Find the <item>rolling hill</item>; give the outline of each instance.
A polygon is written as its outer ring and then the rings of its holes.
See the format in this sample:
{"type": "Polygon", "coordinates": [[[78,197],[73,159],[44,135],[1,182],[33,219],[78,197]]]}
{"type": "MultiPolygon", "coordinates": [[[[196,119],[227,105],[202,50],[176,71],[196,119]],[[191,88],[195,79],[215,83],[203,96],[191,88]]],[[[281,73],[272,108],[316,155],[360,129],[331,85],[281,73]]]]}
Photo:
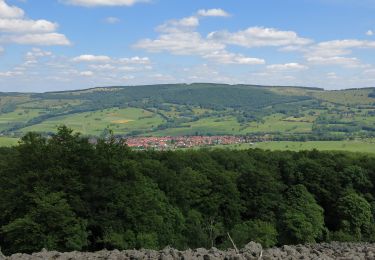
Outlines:
{"type": "Polygon", "coordinates": [[[40,93],[0,93],[0,133],[4,136],[20,136],[29,131],[48,133],[56,131],[56,126],[64,124],[86,135],[98,136],[108,129],[112,129],[115,134],[127,136],[146,135],[154,136],[179,135],[245,135],[270,136],[276,140],[336,140],[373,137],[375,133],[375,88],[370,88],[330,91],[314,88],[243,85],[197,83],[195,84],[180,84],[133,86],[119,86],[71,91],[40,93]]]}

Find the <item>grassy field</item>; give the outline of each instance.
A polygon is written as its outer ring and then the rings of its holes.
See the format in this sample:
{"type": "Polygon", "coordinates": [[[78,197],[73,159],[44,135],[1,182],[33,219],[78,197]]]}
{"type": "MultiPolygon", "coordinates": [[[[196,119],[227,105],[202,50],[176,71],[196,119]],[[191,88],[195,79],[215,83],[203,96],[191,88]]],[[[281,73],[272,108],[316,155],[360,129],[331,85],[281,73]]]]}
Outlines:
{"type": "Polygon", "coordinates": [[[6,128],[15,124],[24,122],[29,120],[30,119],[39,115],[44,111],[40,109],[31,109],[33,110],[19,108],[14,111],[9,113],[5,113],[0,115],[0,131],[6,129],[6,128]]]}
{"type": "Polygon", "coordinates": [[[216,117],[212,117],[208,118],[204,118],[194,122],[185,123],[178,128],[171,128],[164,130],[153,132],[152,135],[159,136],[166,136],[173,135],[171,136],[185,135],[189,135],[197,133],[202,134],[212,133],[213,134],[239,134],[240,130],[240,125],[234,117],[224,117],[220,118],[216,117]]]}
{"type": "Polygon", "coordinates": [[[251,144],[242,144],[219,146],[215,146],[215,148],[240,149],[258,148],[268,150],[285,150],[296,151],[317,149],[318,150],[340,151],[359,152],[370,153],[375,154],[375,140],[366,140],[364,141],[319,141],[297,142],[284,141],[276,142],[266,142],[251,144]]]}
{"type": "Polygon", "coordinates": [[[99,111],[79,113],[65,116],[56,117],[35,125],[28,127],[22,129],[22,132],[27,132],[31,131],[40,132],[55,132],[57,126],[63,124],[85,135],[100,135],[104,129],[108,128],[114,131],[115,134],[119,133],[120,134],[128,133],[135,130],[150,130],[163,122],[163,119],[158,115],[142,109],[134,108],[118,109],[120,108],[115,108],[111,109],[107,109],[99,111]]]}
{"type": "Polygon", "coordinates": [[[313,92],[312,95],[317,98],[328,101],[333,103],[346,105],[367,104],[372,104],[374,101],[374,99],[367,96],[373,90],[367,89],[357,89],[353,90],[349,90],[333,91],[317,92],[313,92]]]}
{"type": "Polygon", "coordinates": [[[6,137],[0,137],[0,147],[7,147],[17,145],[19,140],[18,138],[6,137]]]}
{"type": "Polygon", "coordinates": [[[270,116],[265,117],[263,122],[254,122],[242,125],[237,121],[235,117],[227,116],[229,117],[214,117],[204,118],[197,121],[184,124],[178,128],[170,128],[165,130],[154,132],[153,135],[158,136],[166,136],[170,135],[174,136],[179,135],[189,135],[197,133],[202,134],[230,134],[239,135],[243,134],[261,132],[274,133],[278,132],[301,133],[309,133],[312,129],[312,122],[307,122],[307,120],[303,118],[293,120],[280,114],[275,114],[270,116]]]}
{"type": "Polygon", "coordinates": [[[265,117],[263,123],[257,123],[253,122],[246,128],[241,131],[241,135],[242,134],[257,132],[265,132],[270,133],[281,132],[298,133],[302,133],[311,132],[312,126],[312,122],[302,122],[302,119],[296,120],[297,119],[292,120],[287,118],[280,114],[273,114],[273,115],[265,117]]]}

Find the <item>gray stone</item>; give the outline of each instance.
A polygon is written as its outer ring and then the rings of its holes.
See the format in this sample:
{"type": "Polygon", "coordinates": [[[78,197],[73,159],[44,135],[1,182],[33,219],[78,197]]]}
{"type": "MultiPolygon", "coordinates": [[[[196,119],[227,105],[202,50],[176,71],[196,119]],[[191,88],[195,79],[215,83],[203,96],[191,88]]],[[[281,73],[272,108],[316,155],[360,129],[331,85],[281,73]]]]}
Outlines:
{"type": "Polygon", "coordinates": [[[253,242],[251,242],[241,249],[239,254],[233,249],[222,251],[216,248],[207,249],[201,248],[190,250],[180,251],[170,247],[167,247],[160,251],[148,250],[131,250],[121,251],[115,250],[111,251],[105,250],[91,253],[74,251],[72,252],[61,253],[54,251],[43,250],[40,252],[32,254],[16,254],[7,257],[0,253],[0,260],[102,260],[106,259],[111,260],[160,260],[224,260],[258,260],[262,251],[262,260],[290,259],[327,260],[339,259],[340,260],[354,260],[358,259],[375,260],[375,244],[359,243],[338,243],[336,242],[330,243],[299,245],[293,246],[289,245],[276,248],[262,249],[261,245],[253,242]]]}
{"type": "Polygon", "coordinates": [[[253,257],[259,257],[263,250],[262,245],[258,243],[252,242],[251,242],[247,244],[240,250],[240,254],[241,253],[252,256],[253,257]]]}
{"type": "Polygon", "coordinates": [[[1,249],[0,247],[0,260],[5,260],[5,255],[2,254],[1,249]]]}

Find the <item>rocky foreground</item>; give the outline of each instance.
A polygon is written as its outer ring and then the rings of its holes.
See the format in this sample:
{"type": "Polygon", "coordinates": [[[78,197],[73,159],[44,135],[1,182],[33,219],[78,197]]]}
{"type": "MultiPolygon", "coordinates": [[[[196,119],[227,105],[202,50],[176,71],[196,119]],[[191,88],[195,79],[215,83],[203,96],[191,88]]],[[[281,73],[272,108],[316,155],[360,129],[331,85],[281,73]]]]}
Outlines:
{"type": "Polygon", "coordinates": [[[152,259],[169,260],[182,259],[186,260],[191,259],[214,260],[224,259],[231,260],[239,260],[243,259],[250,260],[256,260],[260,259],[264,260],[273,259],[308,259],[325,260],[332,259],[347,260],[366,259],[371,260],[375,259],[375,244],[357,243],[328,243],[309,245],[283,246],[279,248],[263,249],[260,244],[251,242],[242,249],[237,251],[233,249],[222,251],[215,248],[206,249],[201,248],[192,250],[180,251],[168,247],[160,251],[146,250],[132,250],[120,251],[116,250],[110,251],[105,250],[93,253],[81,252],[73,252],[61,253],[54,251],[44,251],[30,255],[26,254],[15,254],[6,258],[0,252],[0,260],[25,260],[48,259],[70,260],[79,259],[79,260],[98,259],[122,260],[129,259],[152,259]]]}

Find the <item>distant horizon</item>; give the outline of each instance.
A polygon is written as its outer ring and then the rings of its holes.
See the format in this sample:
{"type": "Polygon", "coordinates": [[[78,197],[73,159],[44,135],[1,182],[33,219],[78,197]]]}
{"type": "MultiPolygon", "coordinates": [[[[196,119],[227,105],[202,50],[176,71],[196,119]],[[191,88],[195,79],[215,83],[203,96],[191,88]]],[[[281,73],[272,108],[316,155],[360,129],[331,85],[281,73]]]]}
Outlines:
{"type": "Polygon", "coordinates": [[[105,88],[128,87],[147,86],[170,85],[185,85],[206,84],[213,84],[233,86],[237,86],[241,85],[246,86],[263,87],[268,88],[272,87],[281,88],[298,88],[315,90],[328,91],[343,91],[348,90],[371,89],[375,89],[375,87],[348,88],[336,89],[326,89],[318,87],[300,86],[275,85],[267,85],[236,83],[234,84],[228,83],[202,82],[201,82],[194,82],[190,83],[158,83],[152,84],[120,85],[112,85],[104,86],[88,87],[72,89],[61,90],[51,91],[32,92],[22,91],[0,91],[0,93],[4,93],[9,94],[9,93],[24,94],[43,94],[48,93],[71,92],[76,92],[95,89],[105,88]]]}
{"type": "Polygon", "coordinates": [[[269,0],[239,1],[213,0],[190,1],[184,0],[52,0],[48,1],[32,0],[0,0],[0,92],[48,92],[81,89],[85,86],[172,84],[177,81],[187,83],[213,81],[218,83],[267,85],[310,86],[332,90],[375,86],[375,2],[371,0],[293,0],[287,1],[269,0]]]}

